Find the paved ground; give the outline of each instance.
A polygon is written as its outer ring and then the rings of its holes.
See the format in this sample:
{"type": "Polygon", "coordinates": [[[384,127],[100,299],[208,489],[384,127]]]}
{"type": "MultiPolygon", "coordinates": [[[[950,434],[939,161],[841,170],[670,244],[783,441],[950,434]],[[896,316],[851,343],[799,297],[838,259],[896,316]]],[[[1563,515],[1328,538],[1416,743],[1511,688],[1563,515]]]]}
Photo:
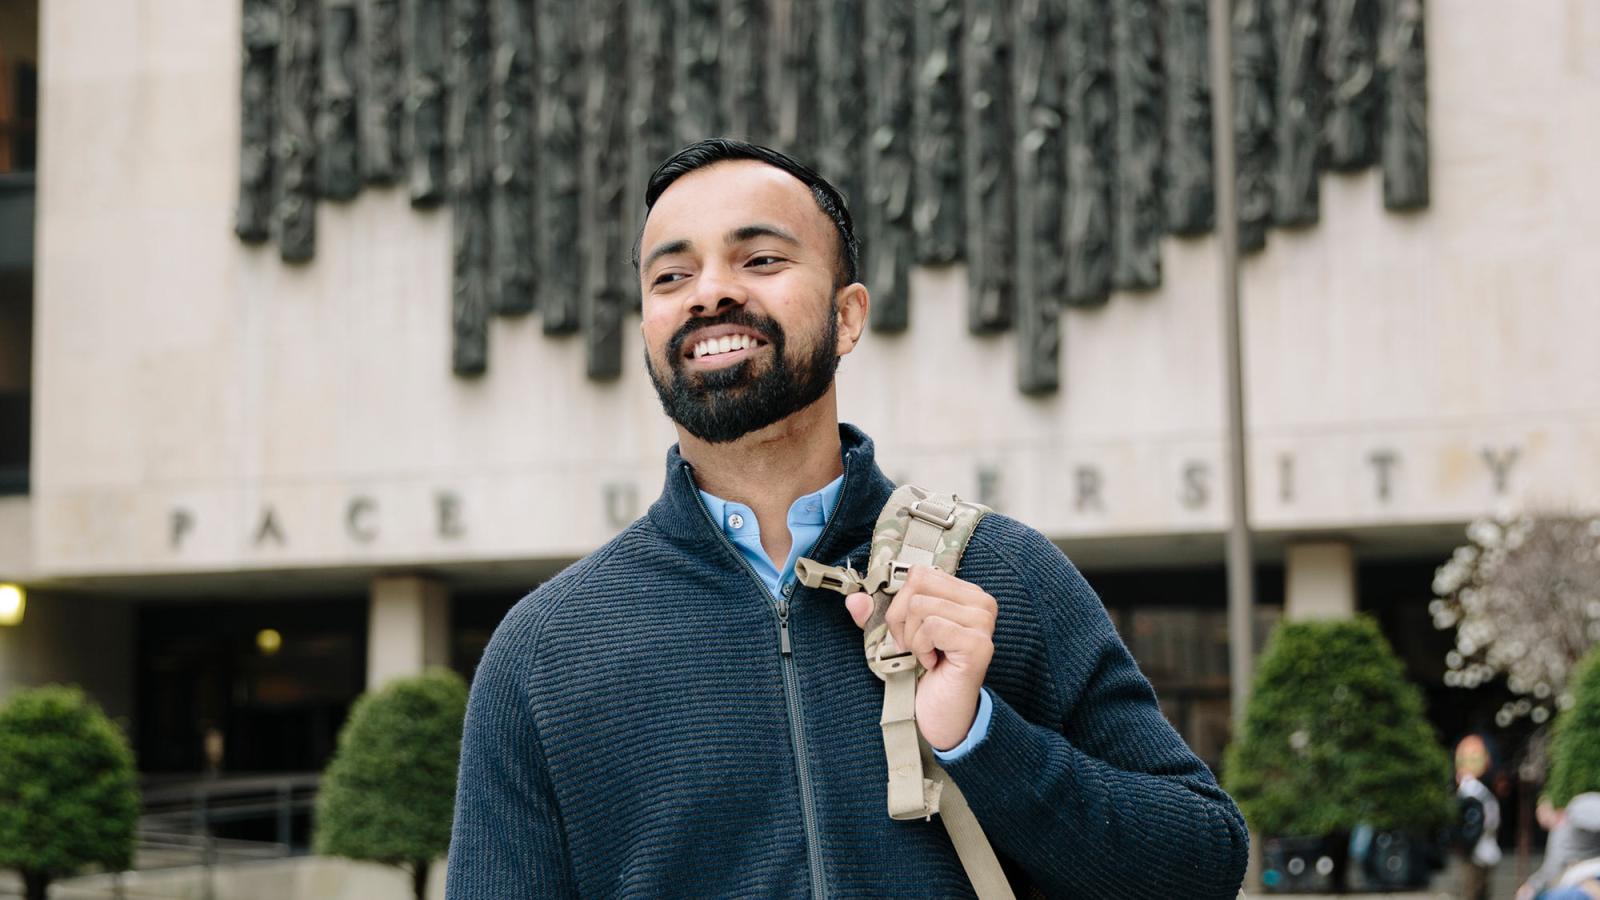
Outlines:
{"type": "MultiPolygon", "coordinates": [[[[339,898],[393,896],[401,900],[411,896],[407,884],[398,872],[385,871],[382,867],[364,867],[303,857],[299,860],[242,865],[223,877],[218,896],[257,897],[252,888],[264,891],[260,895],[284,899],[280,883],[256,885],[250,882],[271,876],[274,871],[315,868],[319,870],[303,884],[297,882],[291,896],[298,898],[339,898]],[[357,884],[354,874],[370,880],[357,884]]],[[[122,897],[128,900],[198,897],[198,873],[192,870],[171,870],[125,878],[122,897]]],[[[1457,865],[1453,864],[1438,875],[1429,891],[1393,894],[1370,894],[1354,896],[1392,900],[1459,900],[1457,865]]],[[[87,900],[117,896],[108,878],[79,878],[62,885],[61,900],[87,900]]],[[[1515,858],[1509,855],[1493,874],[1491,896],[1495,900],[1511,900],[1520,881],[1515,858]]],[[[21,883],[11,872],[0,871],[0,898],[21,897],[21,883]]],[[[1249,897],[1292,896],[1300,900],[1334,900],[1320,895],[1271,895],[1249,890],[1249,897]]],[[[1526,873],[1536,868],[1541,859],[1535,856],[1528,864],[1526,873]]]]}

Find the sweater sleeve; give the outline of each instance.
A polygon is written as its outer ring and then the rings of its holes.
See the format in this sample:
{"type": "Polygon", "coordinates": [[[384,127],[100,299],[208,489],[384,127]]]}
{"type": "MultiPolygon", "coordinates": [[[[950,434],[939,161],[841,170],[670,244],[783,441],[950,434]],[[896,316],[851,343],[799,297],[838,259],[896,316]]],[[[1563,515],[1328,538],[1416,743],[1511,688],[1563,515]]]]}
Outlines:
{"type": "Polygon", "coordinates": [[[1031,530],[1021,556],[1032,570],[1015,573],[1032,592],[1046,633],[1044,641],[1065,721],[1039,724],[1026,719],[997,693],[986,738],[957,760],[945,763],[998,852],[1019,864],[1053,896],[1234,898],[1242,882],[1248,854],[1248,832],[1235,804],[1162,716],[1153,691],[1121,641],[1099,601],[1077,570],[1054,545],[1031,530]]]}
{"type": "Polygon", "coordinates": [[[448,857],[446,895],[449,900],[500,900],[511,897],[577,897],[558,812],[547,775],[526,687],[517,673],[515,654],[507,651],[508,641],[494,640],[488,648],[474,678],[466,716],[452,835],[448,857]]]}

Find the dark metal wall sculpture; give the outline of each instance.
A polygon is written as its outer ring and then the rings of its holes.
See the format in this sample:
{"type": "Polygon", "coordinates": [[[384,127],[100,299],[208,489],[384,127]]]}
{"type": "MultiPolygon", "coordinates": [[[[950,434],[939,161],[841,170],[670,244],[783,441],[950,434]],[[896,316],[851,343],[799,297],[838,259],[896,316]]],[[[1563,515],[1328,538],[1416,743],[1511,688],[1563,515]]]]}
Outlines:
{"type": "Polygon", "coordinates": [[[1003,13],[1005,6],[985,0],[968,0],[961,61],[965,93],[964,131],[966,253],[968,268],[968,329],[977,334],[1003,331],[1010,327],[1013,314],[1015,221],[1014,204],[1014,158],[1010,58],[1011,24],[1003,13]]]}
{"type": "Polygon", "coordinates": [[[405,65],[403,132],[403,150],[408,158],[407,185],[411,204],[418,208],[431,208],[443,202],[445,195],[445,74],[448,6],[446,0],[402,0],[402,25],[405,65]]]}
{"type": "Polygon", "coordinates": [[[318,97],[318,0],[280,0],[280,37],[277,54],[277,114],[273,139],[275,175],[277,179],[273,229],[277,237],[281,258],[286,262],[307,262],[314,253],[316,192],[315,171],[316,144],[313,123],[318,97]]]}
{"type": "MultiPolygon", "coordinates": [[[[722,47],[721,10],[720,0],[673,0],[675,32],[672,44],[676,49],[672,78],[672,119],[677,125],[677,145],[684,145],[706,137],[723,134],[724,128],[720,112],[720,90],[722,81],[719,63],[722,47]]],[[[570,10],[560,15],[573,15],[570,10]]]]}
{"type": "Polygon", "coordinates": [[[1209,59],[1207,0],[1163,0],[1163,48],[1165,139],[1163,149],[1163,185],[1166,229],[1176,235],[1196,235],[1210,230],[1214,222],[1214,170],[1209,59]]]}
{"type": "Polygon", "coordinates": [[[866,208],[863,173],[869,139],[870,98],[863,96],[862,85],[866,84],[862,0],[824,0],[821,5],[816,54],[817,81],[806,88],[817,92],[817,170],[841,191],[856,218],[859,233],[864,222],[861,217],[866,208]]]}
{"type": "MultiPolygon", "coordinates": [[[[649,177],[658,165],[679,146],[672,113],[674,64],[673,24],[674,4],[651,0],[629,0],[627,12],[628,31],[626,59],[627,83],[626,87],[628,171],[624,224],[630,236],[637,234],[642,223],[642,206],[634,201],[643,196],[649,177]]],[[[629,290],[626,302],[634,311],[640,308],[641,296],[638,290],[629,290]]]]}
{"type": "Polygon", "coordinates": [[[1377,160],[1379,115],[1378,46],[1379,0],[1324,0],[1327,23],[1327,41],[1324,56],[1324,73],[1329,86],[1329,107],[1325,121],[1328,164],[1333,170],[1348,171],[1366,167],[1377,160]]]}
{"type": "Polygon", "coordinates": [[[362,182],[359,160],[359,125],[356,106],[357,58],[360,42],[355,0],[326,0],[322,9],[320,64],[319,106],[315,122],[319,192],[322,197],[337,200],[350,200],[359,192],[362,182]]]}
{"type": "Polygon", "coordinates": [[[1112,260],[1112,284],[1119,290],[1146,290],[1158,287],[1161,280],[1160,241],[1165,231],[1160,182],[1162,162],[1163,90],[1159,25],[1155,0],[1115,0],[1112,5],[1112,65],[1115,101],[1114,150],[1115,167],[1112,260]]]}
{"type": "Polygon", "coordinates": [[[991,3],[979,3],[964,15],[963,0],[922,0],[915,4],[914,21],[915,84],[913,104],[912,143],[915,161],[913,218],[916,262],[933,264],[954,262],[962,258],[966,238],[963,219],[963,133],[982,140],[983,136],[963,127],[964,105],[971,96],[963,84],[964,36],[974,35],[973,18],[982,15],[984,34],[974,39],[981,44],[992,44],[992,22],[999,7],[991,3]]]}
{"type": "Polygon", "coordinates": [[[242,14],[241,129],[239,195],[235,218],[235,232],[240,239],[250,243],[261,243],[270,236],[275,194],[273,157],[277,112],[276,78],[277,54],[281,35],[279,11],[275,0],[245,0],[242,14]]]}
{"type": "Polygon", "coordinates": [[[1273,223],[1284,227],[1313,224],[1319,216],[1319,155],[1321,148],[1321,118],[1322,92],[1319,61],[1321,34],[1320,0],[1273,0],[1270,15],[1278,73],[1274,108],[1273,223]]]}
{"type": "Polygon", "coordinates": [[[399,172],[401,123],[404,80],[399,0],[363,0],[360,17],[362,53],[358,55],[359,64],[364,66],[356,88],[361,92],[359,157],[363,179],[371,184],[390,184],[397,178],[399,172]]]}
{"type": "Polygon", "coordinates": [[[1425,208],[1429,201],[1429,150],[1427,136],[1427,92],[1423,0],[1385,0],[1384,45],[1381,58],[1385,89],[1383,101],[1382,162],[1384,203],[1388,209],[1398,211],[1425,208]]]}
{"type": "Polygon", "coordinates": [[[1273,209],[1272,170],[1274,155],[1273,130],[1275,61],[1268,12],[1268,0],[1234,0],[1233,41],[1234,59],[1231,66],[1234,77],[1234,127],[1237,161],[1236,186],[1239,250],[1249,252],[1263,249],[1273,209]]]}
{"type": "Polygon", "coordinates": [[[627,105],[618,101],[626,91],[626,0],[591,0],[587,5],[586,64],[589,74],[583,111],[583,140],[582,219],[578,230],[584,252],[567,264],[582,260],[581,329],[585,339],[587,375],[598,380],[621,375],[622,325],[627,295],[638,293],[628,261],[630,237],[627,233],[628,141],[627,105]]]}
{"type": "Polygon", "coordinates": [[[535,307],[534,280],[535,213],[533,184],[537,161],[533,152],[536,93],[534,89],[534,37],[531,4],[523,0],[490,0],[490,108],[491,178],[489,220],[491,238],[489,286],[490,308],[497,314],[524,314],[535,307]]]}
{"type": "MultiPolygon", "coordinates": [[[[619,376],[626,316],[640,296],[628,258],[644,212],[640,200],[649,172],[679,145],[721,133],[773,144],[811,163],[845,193],[857,225],[875,329],[893,333],[909,327],[911,268],[964,262],[968,279],[967,327],[976,333],[1016,330],[1019,389],[1034,395],[1058,390],[1064,306],[1097,306],[1116,291],[1159,287],[1162,238],[1207,233],[1215,218],[1206,0],[597,0],[587,6],[544,0],[238,0],[242,7],[239,194],[232,228],[245,243],[274,242],[284,261],[305,262],[314,255],[316,202],[351,200],[367,185],[400,184],[421,211],[448,204],[452,234],[453,371],[470,376],[487,370],[492,317],[536,313],[549,334],[581,333],[590,378],[619,376]]],[[[1430,202],[1424,0],[1233,0],[1236,184],[1243,250],[1260,249],[1270,227],[1315,223],[1321,175],[1381,164],[1384,205],[1398,211],[1422,209],[1430,202]]]]}
{"type": "Polygon", "coordinates": [[[454,372],[464,375],[481,374],[487,367],[488,322],[491,309],[490,210],[492,151],[489,127],[489,55],[488,0],[453,0],[450,6],[449,98],[446,137],[448,151],[448,194],[452,208],[453,272],[454,372]]]}
{"type": "Polygon", "coordinates": [[[572,334],[580,328],[582,279],[580,234],[582,141],[580,129],[584,100],[584,9],[577,4],[541,0],[537,27],[539,96],[536,102],[536,156],[539,162],[535,180],[536,225],[535,267],[539,274],[538,306],[545,334],[572,334]]]}
{"type": "Polygon", "coordinates": [[[862,98],[870,111],[865,143],[864,211],[856,219],[862,239],[863,275],[871,297],[870,322],[875,329],[891,332],[906,330],[909,322],[909,270],[913,258],[914,230],[912,218],[914,157],[912,147],[913,95],[915,60],[912,38],[916,0],[867,0],[865,4],[865,74],[866,96],[862,98]]]}
{"type": "Polygon", "coordinates": [[[778,114],[771,141],[799,158],[816,164],[820,99],[817,88],[819,50],[817,41],[822,7],[832,0],[788,0],[778,6],[779,16],[775,19],[774,33],[782,37],[782,50],[776,57],[777,67],[772,76],[776,87],[778,114]]]}
{"type": "Polygon", "coordinates": [[[766,0],[726,0],[723,27],[721,82],[724,109],[723,130],[729,137],[766,143],[770,132],[769,109],[770,96],[766,53],[768,48],[768,16],[766,0]]]}
{"type": "Polygon", "coordinates": [[[1060,251],[1065,191],[1065,157],[1063,152],[1064,24],[1066,0],[1020,0],[1013,32],[1016,192],[1015,326],[1017,333],[1019,390],[1029,394],[1053,393],[1059,387],[1060,299],[1064,294],[1067,267],[1060,251]]]}
{"type": "Polygon", "coordinates": [[[1107,301],[1111,287],[1112,186],[1114,175],[1113,119],[1115,112],[1110,70],[1111,20],[1109,0],[1067,0],[1065,38],[1066,77],[1065,96],[1066,187],[1065,234],[1067,265],[1066,303],[1075,306],[1093,306],[1107,301]]]}

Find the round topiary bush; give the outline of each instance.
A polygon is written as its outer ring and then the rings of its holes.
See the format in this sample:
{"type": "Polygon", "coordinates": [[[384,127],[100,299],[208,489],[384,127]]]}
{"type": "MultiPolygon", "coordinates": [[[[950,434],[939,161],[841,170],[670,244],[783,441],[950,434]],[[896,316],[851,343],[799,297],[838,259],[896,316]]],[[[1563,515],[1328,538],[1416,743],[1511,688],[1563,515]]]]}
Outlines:
{"type": "Polygon", "coordinates": [[[49,686],[17,692],[0,710],[0,867],[20,871],[28,900],[44,900],[50,882],[92,865],[118,871],[130,866],[140,805],[134,759],[126,737],[82,691],[73,687],[49,686]]]}
{"type": "Polygon", "coordinates": [[[1577,794],[1600,790],[1600,646],[1596,646],[1581,661],[1570,682],[1572,705],[1557,717],[1550,751],[1551,768],[1544,792],[1555,806],[1564,807],[1577,794]]]}
{"type": "Polygon", "coordinates": [[[1380,831],[1433,829],[1445,824],[1453,814],[1450,762],[1425,717],[1420,691],[1406,680],[1402,667],[1373,621],[1363,617],[1352,620],[1289,622],[1278,627],[1260,659],[1242,731],[1225,753],[1225,785],[1256,833],[1273,836],[1336,836],[1331,846],[1337,856],[1342,838],[1361,823],[1380,831]]]}
{"type": "Polygon", "coordinates": [[[325,774],[317,803],[315,849],[319,853],[388,864],[410,871],[417,900],[424,897],[430,863],[446,854],[450,837],[460,749],[468,691],[464,680],[453,672],[437,668],[418,677],[396,681],[357,700],[339,737],[336,752],[325,774]]]}

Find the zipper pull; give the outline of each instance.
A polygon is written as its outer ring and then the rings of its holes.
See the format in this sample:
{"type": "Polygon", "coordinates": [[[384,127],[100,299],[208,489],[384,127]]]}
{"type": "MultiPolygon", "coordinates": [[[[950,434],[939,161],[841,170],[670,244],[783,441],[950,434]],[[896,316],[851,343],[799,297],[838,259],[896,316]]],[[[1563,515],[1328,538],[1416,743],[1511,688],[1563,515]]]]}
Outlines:
{"type": "Polygon", "coordinates": [[[789,630],[789,606],[787,600],[779,600],[777,604],[777,611],[780,628],[780,649],[781,655],[787,657],[792,655],[792,649],[789,630]]]}

